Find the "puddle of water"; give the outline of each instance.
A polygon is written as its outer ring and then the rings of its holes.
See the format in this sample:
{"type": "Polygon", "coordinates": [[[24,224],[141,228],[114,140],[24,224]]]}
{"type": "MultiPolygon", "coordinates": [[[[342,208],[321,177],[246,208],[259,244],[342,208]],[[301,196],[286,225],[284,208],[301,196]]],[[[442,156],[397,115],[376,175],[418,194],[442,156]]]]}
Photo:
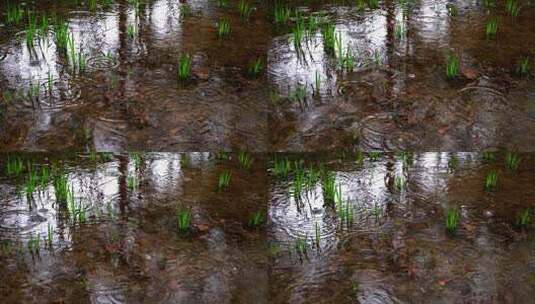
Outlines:
{"type": "Polygon", "coordinates": [[[7,24],[4,17],[0,31],[0,87],[2,98],[0,116],[2,151],[97,150],[102,151],[147,150],[188,151],[229,149],[259,151],[313,151],[351,146],[369,150],[415,149],[425,151],[470,151],[507,146],[530,152],[535,146],[534,133],[519,130],[535,130],[529,95],[534,90],[532,78],[519,78],[511,73],[523,58],[533,59],[535,6],[524,2],[517,17],[511,19],[502,3],[488,7],[482,2],[463,1],[452,4],[429,1],[386,1],[373,8],[319,1],[294,5],[307,25],[312,20],[319,22],[297,48],[292,30],[297,22],[294,16],[285,25],[273,23],[273,4],[255,3],[248,23],[241,19],[237,3],[231,2],[227,8],[220,8],[215,1],[174,2],[154,0],[138,6],[133,2],[99,3],[93,10],[88,3],[77,5],[66,3],[50,5],[45,1],[21,7],[35,7],[39,23],[42,16],[50,17],[48,31],[27,41],[26,14],[20,24],[7,24]],[[72,66],[72,59],[58,48],[53,15],[64,21],[73,37],[75,52],[86,58],[82,73],[72,66]],[[321,30],[321,22],[329,21],[342,44],[341,53],[330,54],[321,30]],[[180,54],[192,55],[191,80],[184,83],[177,82],[177,61],[180,54]],[[445,57],[450,51],[460,58],[460,76],[458,80],[448,80],[445,75],[445,57]],[[223,17],[230,20],[231,33],[227,39],[217,38],[217,24],[223,17]],[[495,17],[499,21],[496,39],[485,38],[486,23],[495,17]],[[258,58],[263,69],[257,78],[247,74],[247,69],[258,58]],[[348,72],[347,62],[354,62],[348,72]]]}
{"type": "Polygon", "coordinates": [[[515,171],[506,168],[505,153],[417,153],[411,154],[345,152],[338,154],[159,153],[45,154],[5,154],[1,156],[0,192],[2,203],[0,207],[0,276],[10,279],[0,289],[0,298],[10,302],[72,301],[101,303],[158,302],[248,303],[255,301],[274,303],[336,302],[389,303],[466,301],[471,302],[528,302],[535,283],[533,224],[529,221],[534,211],[535,155],[519,154],[520,163],[515,171]],[[453,209],[458,217],[454,232],[447,232],[445,217],[453,209]],[[489,172],[497,172],[497,185],[486,189],[485,183],[489,172]],[[190,225],[179,226],[178,218],[189,218],[183,214],[190,214],[190,225]],[[227,187],[221,181],[224,172],[229,172],[230,180],[227,187]]]}

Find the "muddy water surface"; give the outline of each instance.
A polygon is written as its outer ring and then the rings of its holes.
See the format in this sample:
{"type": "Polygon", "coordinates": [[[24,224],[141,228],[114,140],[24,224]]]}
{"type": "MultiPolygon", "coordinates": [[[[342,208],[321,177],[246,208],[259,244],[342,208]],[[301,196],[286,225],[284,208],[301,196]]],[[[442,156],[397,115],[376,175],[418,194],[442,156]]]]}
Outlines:
{"type": "Polygon", "coordinates": [[[158,1],[144,1],[138,6],[135,1],[97,1],[94,9],[89,3],[55,2],[21,3],[23,9],[33,8],[38,18],[56,15],[66,21],[74,39],[75,49],[87,59],[83,73],[74,73],[67,56],[56,46],[54,25],[28,42],[25,16],[19,24],[7,23],[7,14],[0,25],[0,89],[3,93],[0,108],[0,142],[2,151],[46,151],[71,150],[124,151],[129,149],[159,151],[200,151],[227,149],[258,151],[313,151],[355,146],[370,150],[471,151],[494,147],[515,147],[523,151],[533,151],[535,144],[535,88],[532,78],[513,74],[522,59],[534,62],[535,36],[535,7],[531,1],[517,1],[521,9],[515,19],[507,13],[505,1],[383,1],[376,6],[339,1],[314,1],[292,2],[288,6],[306,20],[315,16],[334,25],[336,36],[341,39],[342,54],[353,54],[353,71],[342,71],[339,63],[340,56],[327,51],[320,28],[310,31],[297,49],[292,33],[298,20],[294,15],[284,24],[274,24],[272,2],[250,2],[254,9],[246,22],[240,16],[237,0],[221,8],[216,0],[158,1]],[[192,55],[192,78],[184,83],[177,80],[177,62],[180,54],[192,55]],[[445,74],[446,54],[454,54],[460,59],[460,74],[455,80],[448,80],[445,74]],[[227,38],[217,38],[217,24],[222,18],[230,20],[231,32],[227,38]],[[249,64],[258,58],[262,61],[262,72],[254,78],[247,72],[249,64]],[[499,22],[496,37],[485,37],[486,23],[495,19],[499,22]]]}
{"type": "Polygon", "coordinates": [[[109,154],[77,154],[58,156],[42,154],[5,154],[1,157],[0,254],[1,300],[6,303],[253,303],[530,303],[535,283],[535,241],[530,220],[521,225],[521,215],[533,216],[535,189],[535,157],[531,154],[522,154],[519,167],[515,172],[505,168],[503,154],[493,154],[493,159],[477,153],[424,153],[411,155],[346,153],[338,155],[296,154],[288,155],[242,154],[241,158],[252,159],[249,166],[236,154],[196,153],[145,153],[109,154]],[[312,177],[319,170],[333,177],[341,198],[331,203],[321,179],[312,177]],[[445,220],[448,210],[455,210],[460,217],[455,232],[447,232],[445,220]],[[181,232],[176,217],[185,210],[191,213],[191,227],[181,232]],[[275,169],[275,163],[286,159],[292,164],[286,177],[275,169]],[[495,188],[485,190],[485,176],[496,171],[498,180],[495,188]],[[58,178],[64,178],[70,194],[66,200],[60,198],[58,178]],[[229,187],[218,188],[219,175],[230,172],[229,187]],[[302,191],[296,191],[301,171],[308,181],[302,191]],[[31,176],[36,180],[34,189],[29,187],[31,176]],[[260,219],[257,226],[251,221],[256,215],[260,219]]]}

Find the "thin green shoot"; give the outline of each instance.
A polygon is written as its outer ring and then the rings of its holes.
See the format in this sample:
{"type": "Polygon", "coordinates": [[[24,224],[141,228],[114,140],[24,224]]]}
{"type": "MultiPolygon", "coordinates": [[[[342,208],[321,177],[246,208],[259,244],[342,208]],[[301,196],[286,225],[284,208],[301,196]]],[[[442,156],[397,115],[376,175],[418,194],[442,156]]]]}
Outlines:
{"type": "Polygon", "coordinates": [[[315,222],[314,224],[315,236],[315,242],[314,242],[318,250],[319,249],[320,249],[321,236],[321,232],[320,227],[318,223],[319,222],[315,222]]]}

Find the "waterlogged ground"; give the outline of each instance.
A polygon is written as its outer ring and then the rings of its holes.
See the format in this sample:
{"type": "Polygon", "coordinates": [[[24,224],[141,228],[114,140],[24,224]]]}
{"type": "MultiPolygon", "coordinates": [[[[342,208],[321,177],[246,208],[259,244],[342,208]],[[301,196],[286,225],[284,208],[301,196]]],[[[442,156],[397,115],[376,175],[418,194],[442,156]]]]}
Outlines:
{"type": "Polygon", "coordinates": [[[0,2],[0,291],[1,303],[532,303],[535,286],[535,238],[533,232],[535,188],[535,3],[530,0],[434,1],[430,0],[302,1],[176,0],[104,0],[18,1],[0,2]],[[178,76],[180,58],[191,58],[190,71],[182,78],[178,76]],[[217,35],[227,20],[230,34],[217,35]]]}
{"type": "Polygon", "coordinates": [[[520,159],[517,170],[507,169],[504,153],[366,153],[346,152],[335,155],[321,154],[123,153],[54,155],[46,154],[3,154],[1,158],[0,193],[0,298],[5,303],[531,303],[535,286],[535,241],[532,222],[535,192],[535,154],[509,154],[520,159]],[[453,210],[458,216],[457,228],[448,233],[445,216],[453,210]],[[191,215],[189,228],[180,230],[176,218],[186,211],[191,215]],[[495,187],[485,188],[486,176],[495,171],[498,178],[495,187]],[[337,193],[334,203],[329,198],[327,176],[331,177],[337,193]],[[217,186],[224,171],[230,174],[228,186],[217,186]],[[67,199],[61,199],[61,181],[67,186],[67,199]],[[282,169],[287,162],[289,170],[282,169]]]}
{"type": "Polygon", "coordinates": [[[247,1],[253,8],[247,21],[240,17],[238,0],[221,7],[216,0],[66,1],[11,2],[11,8],[19,4],[24,12],[20,23],[8,22],[7,3],[1,3],[0,40],[0,146],[2,151],[124,151],[129,150],[172,151],[216,151],[220,149],[246,150],[260,152],[283,151],[301,152],[357,147],[368,150],[472,151],[498,147],[514,148],[526,152],[535,150],[535,83],[529,73],[535,57],[535,3],[527,0],[505,1],[391,1],[293,1],[287,4],[292,13],[286,22],[274,24],[275,4],[271,1],[247,1]],[[334,26],[340,52],[329,53],[319,26],[300,39],[298,48],[292,32],[301,17],[308,25],[313,16],[334,26]],[[75,56],[68,55],[58,47],[54,20],[64,20],[73,39],[75,56]],[[191,76],[188,81],[177,81],[177,62],[180,54],[192,55],[191,76]],[[49,24],[28,40],[27,9],[33,11],[39,25],[44,15],[49,24]],[[448,81],[446,71],[447,55],[453,55],[461,61],[458,76],[448,81]],[[223,18],[230,21],[230,36],[218,39],[218,24],[223,18]],[[262,62],[260,73],[254,77],[248,71],[249,64],[258,59],[262,62]],[[492,20],[497,20],[497,35],[486,35],[486,27],[492,20]],[[81,57],[86,64],[81,72],[72,66],[72,59],[81,57]],[[524,74],[517,71],[524,60],[528,62],[524,74]],[[340,62],[351,62],[353,67],[342,69],[340,62]],[[509,2],[514,2],[516,10],[508,13],[509,2]],[[352,60],[340,60],[350,53],[352,60]]]}

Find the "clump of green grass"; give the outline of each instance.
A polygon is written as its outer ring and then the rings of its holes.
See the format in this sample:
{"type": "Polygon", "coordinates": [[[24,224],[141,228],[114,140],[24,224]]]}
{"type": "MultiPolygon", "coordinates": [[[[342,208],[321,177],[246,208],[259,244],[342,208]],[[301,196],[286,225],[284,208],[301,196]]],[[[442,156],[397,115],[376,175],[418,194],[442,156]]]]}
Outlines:
{"type": "Polygon", "coordinates": [[[381,158],[382,154],[381,152],[377,151],[372,151],[368,153],[368,157],[371,162],[375,162],[379,160],[381,158]]]}
{"type": "Polygon", "coordinates": [[[217,0],[218,6],[222,8],[225,8],[229,6],[229,1],[227,0],[217,0]]]}
{"type": "Polygon", "coordinates": [[[141,153],[136,151],[132,151],[134,152],[130,152],[130,157],[132,160],[134,167],[135,171],[139,171],[141,168],[142,162],[141,153]]]}
{"type": "Polygon", "coordinates": [[[531,226],[532,220],[532,211],[529,207],[518,214],[517,217],[516,223],[517,227],[526,229],[525,228],[529,227],[530,224],[531,226]]]}
{"type": "Polygon", "coordinates": [[[394,188],[398,191],[400,192],[405,188],[406,182],[405,178],[402,176],[395,176],[394,181],[394,188]]]}
{"type": "Polygon", "coordinates": [[[191,9],[191,7],[185,3],[184,4],[180,6],[179,13],[180,13],[180,17],[185,18],[191,15],[192,14],[191,9]]]}
{"type": "Polygon", "coordinates": [[[27,196],[29,197],[33,197],[33,194],[36,190],[39,183],[39,179],[36,171],[35,171],[30,168],[29,169],[28,175],[27,177],[25,187],[25,191],[27,196]]]}
{"type": "Polygon", "coordinates": [[[251,155],[243,151],[240,151],[238,155],[238,161],[241,167],[248,170],[251,167],[253,159],[252,159],[251,155]]]}
{"type": "Polygon", "coordinates": [[[190,78],[191,76],[191,66],[192,60],[190,55],[188,54],[181,54],[178,59],[178,61],[177,76],[179,80],[184,81],[190,78]]]}
{"type": "Polygon", "coordinates": [[[6,4],[5,16],[6,14],[5,20],[6,24],[11,25],[15,25],[19,24],[22,20],[23,19],[24,11],[21,5],[13,5],[8,1],[6,4]]]}
{"type": "Polygon", "coordinates": [[[317,182],[320,181],[321,171],[315,168],[315,167],[311,167],[306,170],[305,179],[305,189],[309,192],[311,192],[315,190],[317,182]]]}
{"type": "Polygon", "coordinates": [[[511,17],[511,18],[515,19],[518,15],[520,11],[521,8],[516,0],[507,0],[506,3],[506,10],[511,17]]]}
{"type": "Polygon", "coordinates": [[[68,175],[57,172],[54,176],[53,180],[53,184],[55,192],[56,200],[61,203],[65,203],[67,200],[68,195],[69,191],[68,180],[68,175]]]}
{"type": "Polygon", "coordinates": [[[337,188],[336,183],[336,177],[334,173],[330,171],[322,170],[323,171],[321,175],[321,185],[323,194],[324,202],[325,205],[334,205],[335,201],[337,188]]]}
{"type": "Polygon", "coordinates": [[[344,224],[350,225],[352,223],[353,219],[353,208],[349,199],[348,200],[344,202],[343,198],[342,197],[341,187],[339,184],[335,193],[335,200],[337,215],[341,223],[344,224]]]}
{"type": "Polygon", "coordinates": [[[459,58],[455,54],[451,53],[446,56],[446,68],[445,73],[446,71],[446,76],[448,79],[452,79],[456,78],[459,74],[460,68],[460,62],[459,58]]]}
{"type": "Polygon", "coordinates": [[[256,77],[257,76],[261,73],[263,69],[263,65],[262,58],[259,57],[249,63],[248,69],[248,73],[252,76],[256,77]]]}
{"type": "Polygon", "coordinates": [[[348,47],[345,53],[343,51],[342,36],[339,32],[337,36],[336,34],[335,43],[335,47],[337,55],[338,64],[338,68],[349,72],[353,71],[355,64],[355,58],[350,49],[348,47]]]}
{"type": "Polygon", "coordinates": [[[335,54],[335,51],[337,42],[337,38],[335,33],[336,27],[334,23],[328,22],[326,22],[322,24],[321,29],[321,34],[323,38],[323,42],[324,50],[329,54],[335,54]]]}
{"type": "Polygon", "coordinates": [[[90,11],[95,11],[97,8],[97,4],[98,4],[97,0],[88,0],[87,5],[88,3],[88,7],[90,11]]]}
{"type": "Polygon", "coordinates": [[[277,24],[285,24],[290,20],[291,14],[291,9],[288,7],[283,5],[277,4],[276,5],[274,11],[274,22],[277,24]]]}
{"type": "Polygon", "coordinates": [[[506,160],[505,158],[507,168],[512,171],[516,171],[518,168],[521,161],[521,159],[517,152],[510,151],[506,153],[506,160]]]}
{"type": "Polygon", "coordinates": [[[184,153],[186,154],[182,154],[180,160],[180,164],[182,168],[189,168],[191,164],[190,158],[189,158],[188,154],[184,153]]]}
{"type": "Polygon", "coordinates": [[[10,90],[4,90],[2,93],[2,100],[7,104],[11,103],[14,99],[14,93],[10,90]]]}
{"type": "Polygon", "coordinates": [[[69,217],[73,223],[84,223],[86,219],[86,210],[81,200],[79,200],[77,204],[73,189],[70,189],[67,196],[67,210],[69,217]]]}
{"type": "Polygon", "coordinates": [[[446,212],[445,219],[446,230],[450,233],[454,233],[457,231],[460,218],[460,212],[455,208],[448,208],[446,212]]]}
{"type": "Polygon", "coordinates": [[[379,7],[379,0],[368,0],[367,3],[368,3],[368,7],[371,9],[375,9],[379,7]]]}
{"type": "Polygon", "coordinates": [[[498,27],[498,20],[495,18],[493,18],[488,21],[485,26],[485,32],[487,39],[495,39],[497,35],[498,27]]]}
{"type": "Polygon", "coordinates": [[[485,162],[490,163],[495,161],[496,159],[495,153],[490,151],[485,151],[487,152],[483,152],[483,156],[482,157],[485,162]]]}
{"type": "Polygon", "coordinates": [[[531,71],[531,63],[529,57],[526,57],[522,59],[517,63],[515,71],[517,75],[521,77],[525,77],[529,75],[531,71]]]}
{"type": "Polygon", "coordinates": [[[221,172],[218,178],[218,183],[217,187],[218,191],[221,191],[229,187],[231,179],[231,172],[227,170],[226,170],[222,172],[221,172]]]}
{"type": "Polygon", "coordinates": [[[218,151],[215,156],[216,160],[219,161],[228,161],[230,158],[230,156],[228,152],[224,151],[218,151]]]}
{"type": "Polygon", "coordinates": [[[294,248],[296,252],[302,261],[303,258],[307,258],[307,248],[308,250],[307,236],[304,237],[306,238],[299,238],[295,240],[294,244],[294,248]]]}
{"type": "Polygon", "coordinates": [[[52,28],[54,33],[54,37],[57,49],[62,52],[66,52],[68,48],[69,40],[69,28],[68,23],[64,22],[60,20],[56,20],[53,24],[52,28]]]}
{"type": "Polygon", "coordinates": [[[25,32],[26,44],[28,48],[33,48],[35,39],[37,36],[37,22],[36,17],[33,13],[29,12],[27,18],[27,24],[25,30],[25,32]]]}
{"type": "Polygon", "coordinates": [[[399,154],[399,157],[402,163],[403,167],[407,167],[413,164],[413,152],[403,151],[399,154]]]}
{"type": "Polygon", "coordinates": [[[223,17],[223,18],[220,19],[217,25],[218,26],[217,33],[219,38],[224,38],[229,36],[231,31],[230,22],[228,18],[223,17]]]}
{"type": "Polygon", "coordinates": [[[192,215],[191,211],[188,209],[177,207],[176,215],[177,231],[181,233],[185,233],[189,231],[191,227],[192,215]]]}
{"type": "Polygon", "coordinates": [[[401,22],[396,22],[394,29],[394,36],[399,40],[401,40],[405,34],[406,30],[405,29],[405,25],[401,22]]]}
{"type": "Polygon", "coordinates": [[[127,1],[134,9],[135,16],[138,16],[140,12],[144,5],[145,4],[141,1],[143,0],[127,0],[127,1]]]}
{"type": "Polygon", "coordinates": [[[448,15],[454,17],[458,15],[458,9],[454,4],[450,3],[446,5],[447,11],[448,11],[448,15]]]}
{"type": "Polygon", "coordinates": [[[35,84],[32,82],[30,82],[29,86],[26,92],[25,93],[25,98],[30,101],[32,102],[32,105],[33,107],[35,103],[39,104],[40,100],[41,86],[39,83],[35,84]]]}
{"type": "Polygon", "coordinates": [[[46,15],[42,15],[40,21],[38,29],[38,35],[39,35],[44,39],[48,38],[47,37],[49,25],[49,20],[47,16],[46,15]]]}
{"type": "Polygon", "coordinates": [[[13,158],[8,156],[6,164],[6,174],[9,176],[18,176],[24,171],[25,167],[23,161],[18,157],[13,158]]]}
{"type": "Polygon", "coordinates": [[[254,228],[258,228],[265,223],[265,217],[264,212],[263,210],[259,210],[255,212],[250,216],[248,224],[249,224],[249,227],[254,228]]]}
{"type": "Polygon", "coordinates": [[[40,185],[43,190],[47,185],[50,180],[50,170],[48,166],[43,166],[41,167],[40,178],[40,185]]]}
{"type": "Polygon", "coordinates": [[[496,0],[483,0],[483,5],[487,8],[497,7],[496,6],[496,0]]]}
{"type": "Polygon", "coordinates": [[[82,50],[76,51],[75,47],[74,36],[75,35],[71,34],[67,41],[68,49],[68,53],[72,70],[76,74],[80,74],[84,72],[86,67],[87,60],[85,54],[81,51],[82,50]]]}
{"type": "Polygon", "coordinates": [[[39,254],[40,248],[40,235],[39,233],[34,237],[33,233],[31,233],[27,245],[28,249],[32,255],[35,254],[39,254]]]}
{"type": "Polygon", "coordinates": [[[296,166],[294,171],[294,175],[292,185],[291,191],[293,196],[296,201],[300,201],[301,200],[301,196],[304,191],[305,187],[305,170],[300,167],[296,166]]]}
{"type": "Polygon", "coordinates": [[[240,14],[243,20],[248,20],[251,14],[254,9],[255,8],[251,6],[250,3],[245,0],[240,0],[238,7],[240,14]]]}
{"type": "Polygon", "coordinates": [[[307,39],[312,39],[315,35],[317,31],[319,25],[321,24],[322,20],[319,16],[315,15],[314,15],[307,18],[308,22],[307,21],[305,31],[307,39]]]}
{"type": "Polygon", "coordinates": [[[290,93],[290,94],[289,98],[291,102],[297,103],[302,107],[300,108],[304,108],[307,106],[306,89],[306,85],[304,85],[298,84],[290,93]]]}
{"type": "Polygon", "coordinates": [[[448,170],[449,172],[453,172],[458,166],[459,164],[459,160],[455,154],[451,154],[448,160],[448,170]]]}
{"type": "Polygon", "coordinates": [[[128,38],[133,39],[136,37],[137,33],[136,25],[132,24],[128,24],[126,30],[126,34],[128,38]]]}
{"type": "Polygon", "coordinates": [[[276,157],[275,156],[273,171],[276,177],[280,179],[286,178],[291,170],[291,162],[286,158],[280,159],[276,157]]]}
{"type": "Polygon", "coordinates": [[[498,175],[496,171],[492,171],[488,173],[485,178],[485,190],[487,191],[491,191],[496,189],[498,180],[498,175]]]}
{"type": "Polygon", "coordinates": [[[127,188],[133,191],[137,190],[139,186],[139,179],[135,176],[127,176],[126,182],[127,186],[127,188]]]}
{"type": "Polygon", "coordinates": [[[294,46],[295,50],[297,51],[302,49],[302,42],[305,37],[305,28],[304,19],[303,19],[298,15],[297,19],[294,26],[292,30],[292,39],[294,46]]]}

